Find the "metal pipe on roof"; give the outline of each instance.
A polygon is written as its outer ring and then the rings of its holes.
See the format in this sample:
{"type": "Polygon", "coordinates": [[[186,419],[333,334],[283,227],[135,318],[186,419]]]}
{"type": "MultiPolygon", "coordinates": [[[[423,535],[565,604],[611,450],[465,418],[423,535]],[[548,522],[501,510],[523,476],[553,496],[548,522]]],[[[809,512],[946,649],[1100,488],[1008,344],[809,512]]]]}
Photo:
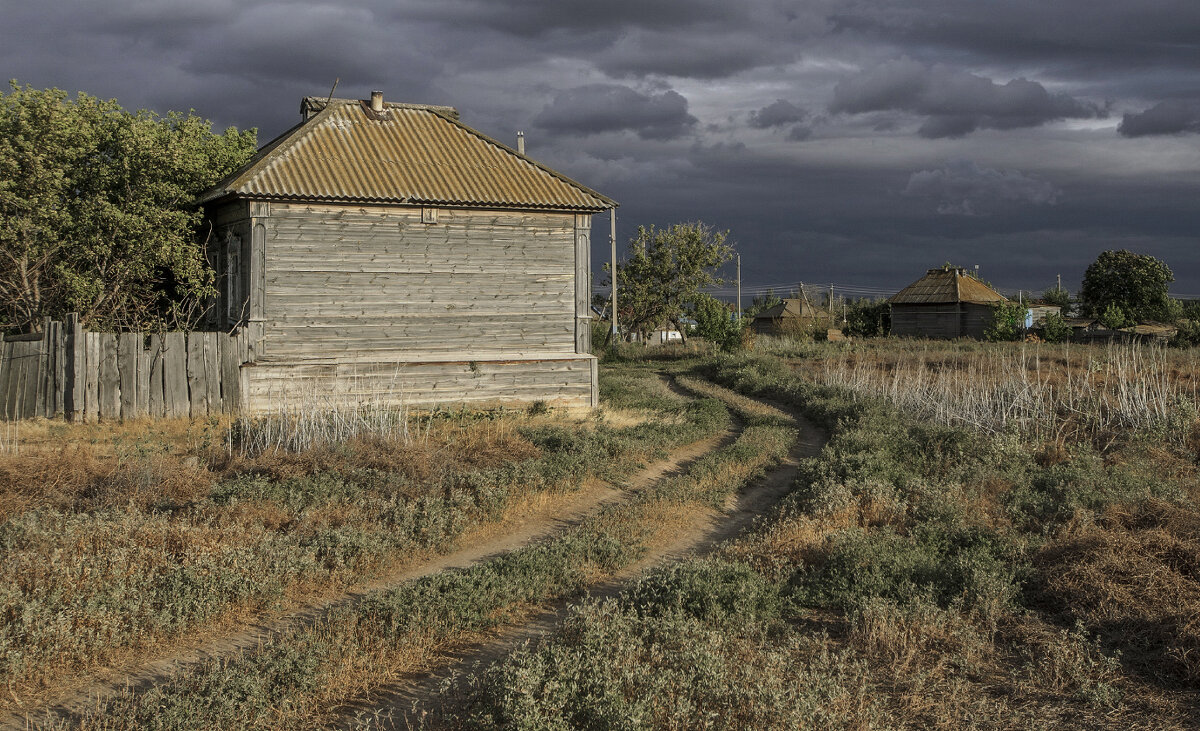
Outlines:
{"type": "Polygon", "coordinates": [[[525,153],[525,136],[523,131],[517,131],[517,150],[519,154],[524,155],[525,153]]]}
{"type": "Polygon", "coordinates": [[[384,107],[383,92],[379,90],[374,90],[371,92],[370,103],[371,110],[375,112],[382,112],[384,107]]]}

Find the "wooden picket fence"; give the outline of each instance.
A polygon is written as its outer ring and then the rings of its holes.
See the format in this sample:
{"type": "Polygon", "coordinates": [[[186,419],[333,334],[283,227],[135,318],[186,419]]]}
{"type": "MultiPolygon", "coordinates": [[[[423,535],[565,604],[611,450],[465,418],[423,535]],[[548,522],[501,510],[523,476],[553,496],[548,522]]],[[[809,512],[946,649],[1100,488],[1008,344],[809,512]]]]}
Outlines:
{"type": "Polygon", "coordinates": [[[249,341],[243,330],[231,334],[215,332],[104,333],[84,331],[76,315],[68,315],[66,323],[45,319],[41,333],[0,337],[0,419],[65,418],[73,420],[126,419],[152,417],[181,418],[236,411],[240,404],[241,383],[240,366],[249,360],[249,341]]]}

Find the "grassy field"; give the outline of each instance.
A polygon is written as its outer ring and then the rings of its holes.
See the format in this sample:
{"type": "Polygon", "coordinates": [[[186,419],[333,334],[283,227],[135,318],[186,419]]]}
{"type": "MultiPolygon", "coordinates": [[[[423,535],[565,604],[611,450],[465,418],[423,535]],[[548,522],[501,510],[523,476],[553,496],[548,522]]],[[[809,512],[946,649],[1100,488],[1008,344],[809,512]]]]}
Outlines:
{"type": "Polygon", "coordinates": [[[384,434],[309,440],[300,451],[260,448],[288,425],[202,423],[112,428],[29,425],[0,461],[0,545],[4,545],[1,656],[9,693],[20,702],[123,654],[131,658],[181,638],[212,633],[307,598],[347,590],[402,564],[449,549],[483,525],[500,526],[532,496],[569,491],[595,479],[621,480],[638,463],[737,425],[737,437],[624,501],[607,505],[556,535],[472,566],[374,592],[254,650],[191,667],[148,689],[110,697],[78,718],[33,724],[49,728],[311,728],[338,721],[357,727],[539,728],[1195,728],[1200,723],[1200,437],[1196,400],[1200,366],[1194,352],[973,343],[760,343],[754,355],[632,359],[604,365],[600,415],[574,418],[541,411],[413,415],[384,434]],[[803,462],[792,491],[749,531],[702,557],[658,565],[628,581],[614,599],[578,599],[587,588],[627,572],[694,515],[711,514],[783,457],[796,437],[789,417],[763,400],[803,413],[829,435],[822,453],[803,462]],[[454,681],[428,712],[347,719],[342,705],[439,662],[442,652],[478,642],[563,598],[574,601],[554,635],[454,681]]]}
{"type": "Polygon", "coordinates": [[[9,691],[0,703],[24,700],[101,664],[152,651],[189,634],[218,632],[262,613],[348,588],[395,567],[447,549],[473,528],[500,521],[538,494],[575,490],[588,479],[619,480],[641,462],[725,428],[729,418],[718,402],[682,399],[653,373],[607,373],[602,387],[605,409],[584,419],[522,412],[445,413],[417,416],[407,432],[328,442],[302,451],[238,449],[238,434],[271,424],[178,423],[113,426],[48,424],[24,426],[17,453],[0,456],[0,608],[0,676],[9,691]]]}
{"type": "MultiPolygon", "coordinates": [[[[852,357],[884,365],[919,357],[956,373],[963,390],[945,400],[970,407],[968,374],[992,357],[1002,364],[1020,352],[931,345],[925,353],[839,350],[824,345],[802,353],[718,359],[696,365],[694,372],[745,393],[794,405],[830,431],[823,455],[806,463],[795,490],[770,518],[711,558],[672,565],[650,574],[614,600],[580,603],[552,640],[517,652],[456,688],[461,701],[435,725],[478,728],[929,728],[1193,728],[1200,724],[1200,490],[1195,443],[1151,422],[1106,425],[1115,432],[1100,441],[1092,429],[1060,430],[1015,421],[1002,426],[972,424],[975,414],[936,419],[898,386],[890,392],[832,376],[852,357]]],[[[1093,351],[1063,365],[1073,369],[1091,359],[1152,357],[1171,362],[1172,355],[1093,351]]],[[[1172,401],[1174,427],[1195,434],[1196,406],[1172,401]]],[[[1186,358],[1170,383],[1189,383],[1186,358]]],[[[1127,370],[1121,388],[1145,386],[1127,370]]],[[[1146,377],[1162,377],[1156,363],[1146,377]]]]}

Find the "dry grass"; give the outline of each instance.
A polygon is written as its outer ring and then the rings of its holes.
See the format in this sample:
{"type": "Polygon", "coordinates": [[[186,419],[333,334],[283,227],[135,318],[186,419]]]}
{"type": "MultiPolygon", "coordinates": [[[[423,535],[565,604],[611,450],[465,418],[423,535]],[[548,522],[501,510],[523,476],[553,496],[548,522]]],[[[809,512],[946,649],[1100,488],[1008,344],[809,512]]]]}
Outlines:
{"type": "Polygon", "coordinates": [[[1200,513],[1193,508],[1149,499],[1137,505],[1114,504],[1095,522],[1071,527],[1040,551],[1035,562],[1038,573],[1035,589],[1038,598],[1054,612],[1079,621],[1102,636],[1109,645],[1120,650],[1126,665],[1132,670],[1165,685],[1196,687],[1200,682],[1200,513]]]}
{"type": "Polygon", "coordinates": [[[1178,448],[1197,453],[1197,405],[1200,401],[1200,363],[1195,352],[1132,346],[1024,345],[994,344],[963,351],[948,345],[914,344],[909,348],[833,350],[797,363],[802,373],[818,382],[887,398],[903,409],[942,424],[971,427],[991,434],[1015,429],[1027,438],[1055,443],[1086,441],[1105,447],[1131,433],[1152,433],[1178,448]]]}

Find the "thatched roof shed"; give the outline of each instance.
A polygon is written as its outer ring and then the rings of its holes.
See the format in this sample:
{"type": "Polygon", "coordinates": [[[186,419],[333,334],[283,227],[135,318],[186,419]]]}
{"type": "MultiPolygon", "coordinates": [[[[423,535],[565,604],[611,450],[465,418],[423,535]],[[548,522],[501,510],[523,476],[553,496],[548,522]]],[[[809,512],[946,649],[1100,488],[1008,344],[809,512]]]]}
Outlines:
{"type": "Polygon", "coordinates": [[[756,333],[772,335],[796,335],[808,330],[820,322],[827,322],[830,317],[829,311],[815,306],[806,298],[786,298],[780,303],[758,313],[753,318],[751,326],[756,333]]]}
{"type": "Polygon", "coordinates": [[[936,338],[983,337],[985,330],[991,325],[993,308],[997,304],[1008,301],[1005,297],[961,268],[946,266],[928,270],[925,275],[889,299],[892,309],[892,335],[936,338]]]}

